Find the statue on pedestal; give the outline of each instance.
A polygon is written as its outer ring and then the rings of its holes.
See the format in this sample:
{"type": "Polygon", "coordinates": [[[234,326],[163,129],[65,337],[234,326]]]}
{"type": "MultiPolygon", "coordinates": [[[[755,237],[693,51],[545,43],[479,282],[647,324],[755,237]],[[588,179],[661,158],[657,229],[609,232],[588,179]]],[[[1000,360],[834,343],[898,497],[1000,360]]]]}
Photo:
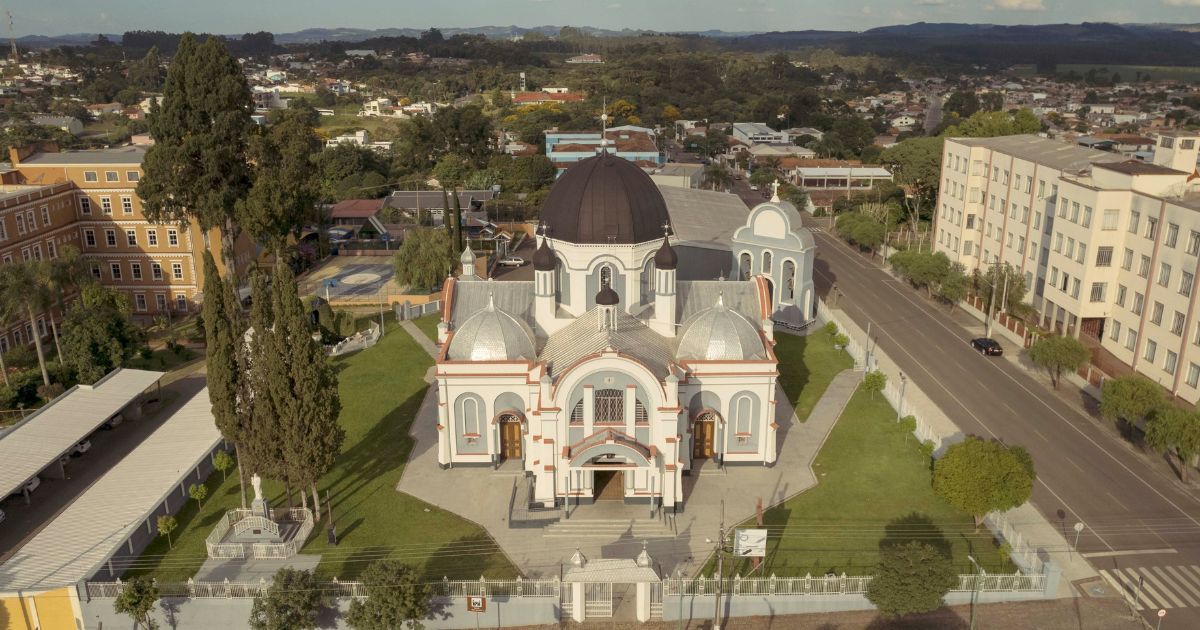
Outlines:
{"type": "Polygon", "coordinates": [[[251,504],[251,511],[254,515],[261,516],[270,520],[271,518],[271,512],[267,500],[264,498],[262,490],[262,479],[256,472],[251,478],[251,483],[254,493],[254,498],[251,504]]]}

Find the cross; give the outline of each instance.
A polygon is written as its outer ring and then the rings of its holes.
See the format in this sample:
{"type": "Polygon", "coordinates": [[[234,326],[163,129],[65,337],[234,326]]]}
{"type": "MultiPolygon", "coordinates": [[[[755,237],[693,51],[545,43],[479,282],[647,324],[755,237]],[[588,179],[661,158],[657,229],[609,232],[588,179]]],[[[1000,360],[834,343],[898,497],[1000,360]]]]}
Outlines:
{"type": "Polygon", "coordinates": [[[662,227],[664,232],[664,236],[670,236],[671,227],[669,221],[664,221],[661,227],[662,227]]]}
{"type": "Polygon", "coordinates": [[[780,183],[778,179],[770,184],[772,188],[772,202],[779,202],[780,200],[778,193],[780,183]]]}

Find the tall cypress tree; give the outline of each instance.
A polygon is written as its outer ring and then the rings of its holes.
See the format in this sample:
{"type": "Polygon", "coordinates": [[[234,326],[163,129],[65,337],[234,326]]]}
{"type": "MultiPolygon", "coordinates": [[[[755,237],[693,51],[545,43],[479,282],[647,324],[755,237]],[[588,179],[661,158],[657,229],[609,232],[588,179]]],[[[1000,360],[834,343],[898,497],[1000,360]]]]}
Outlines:
{"type": "Polygon", "coordinates": [[[286,365],[286,378],[280,378],[275,382],[289,386],[279,400],[283,429],[282,447],[289,475],[305,488],[311,491],[315,511],[320,515],[320,502],[317,482],[333,467],[346,434],[338,422],[340,407],[337,378],[320,344],[312,337],[305,309],[298,296],[292,271],[285,265],[277,265],[274,272],[276,337],[281,343],[286,365]]]}
{"type": "Polygon", "coordinates": [[[291,494],[282,445],[284,427],[280,402],[285,396],[278,383],[280,374],[286,371],[283,346],[279,339],[272,293],[264,275],[256,273],[251,277],[252,303],[250,324],[252,329],[247,342],[247,398],[248,404],[247,447],[249,463],[258,474],[283,481],[288,489],[287,498],[290,508],[291,494]]]}
{"type": "Polygon", "coordinates": [[[277,254],[289,234],[299,237],[302,226],[317,219],[316,204],[319,194],[312,157],[321,150],[321,143],[314,129],[318,116],[310,106],[280,111],[267,133],[253,138],[251,148],[255,166],[254,182],[238,213],[242,226],[248,234],[277,254]]]}
{"type": "Polygon", "coordinates": [[[169,68],[164,87],[161,107],[152,107],[148,125],[156,143],[149,148],[143,161],[143,174],[137,188],[147,218],[152,222],[187,224],[196,222],[206,235],[209,229],[221,228],[222,252],[227,272],[236,278],[233,248],[239,230],[235,215],[238,201],[245,197],[250,186],[250,167],[247,160],[247,142],[254,125],[250,117],[253,109],[251,93],[240,65],[218,38],[210,37],[200,44],[192,33],[184,33],[169,68]]]}
{"type": "Polygon", "coordinates": [[[215,262],[210,252],[205,250],[203,257],[205,279],[202,309],[207,346],[206,359],[207,382],[210,401],[215,422],[225,440],[233,443],[238,454],[238,472],[242,506],[247,507],[242,451],[245,437],[245,428],[239,402],[244,384],[240,382],[242,377],[242,331],[240,309],[236,303],[228,304],[233,293],[217,272],[215,262]]]}

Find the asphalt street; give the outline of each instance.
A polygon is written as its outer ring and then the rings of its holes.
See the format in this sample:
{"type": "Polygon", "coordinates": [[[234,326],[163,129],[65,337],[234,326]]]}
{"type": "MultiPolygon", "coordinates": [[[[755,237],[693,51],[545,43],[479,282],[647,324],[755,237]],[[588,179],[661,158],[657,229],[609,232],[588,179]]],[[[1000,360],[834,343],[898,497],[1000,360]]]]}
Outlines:
{"type": "MultiPolygon", "coordinates": [[[[1114,587],[1130,586],[1130,597],[1141,581],[1138,603],[1149,619],[1160,607],[1169,610],[1161,628],[1200,628],[1200,498],[1178,481],[1163,459],[1144,452],[1084,413],[1079,405],[1054,394],[1042,383],[1008,360],[981,356],[970,348],[968,339],[981,335],[982,325],[969,331],[945,311],[881,270],[877,264],[828,233],[827,220],[806,218],[818,245],[814,281],[823,297],[834,283],[841,292],[836,304],[864,329],[870,328],[878,345],[965,432],[1025,447],[1033,457],[1039,475],[1032,501],[1046,518],[1061,528],[1068,541],[1073,540],[1075,522],[1085,523],[1078,549],[1114,587]]],[[[749,206],[762,201],[754,192],[737,190],[749,206]]]]}

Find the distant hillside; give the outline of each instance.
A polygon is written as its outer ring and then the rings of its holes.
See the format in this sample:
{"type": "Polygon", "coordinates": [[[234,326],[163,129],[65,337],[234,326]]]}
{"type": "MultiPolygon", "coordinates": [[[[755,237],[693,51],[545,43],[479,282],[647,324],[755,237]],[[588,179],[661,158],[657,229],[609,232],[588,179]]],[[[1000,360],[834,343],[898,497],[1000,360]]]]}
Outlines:
{"type": "MultiPolygon", "coordinates": [[[[95,33],[76,33],[50,36],[38,35],[30,35],[17,38],[18,45],[27,48],[51,48],[61,46],[78,46],[87,45],[96,40],[99,34],[95,33]]],[[[115,42],[120,42],[121,34],[104,34],[108,39],[115,42]]]]}

